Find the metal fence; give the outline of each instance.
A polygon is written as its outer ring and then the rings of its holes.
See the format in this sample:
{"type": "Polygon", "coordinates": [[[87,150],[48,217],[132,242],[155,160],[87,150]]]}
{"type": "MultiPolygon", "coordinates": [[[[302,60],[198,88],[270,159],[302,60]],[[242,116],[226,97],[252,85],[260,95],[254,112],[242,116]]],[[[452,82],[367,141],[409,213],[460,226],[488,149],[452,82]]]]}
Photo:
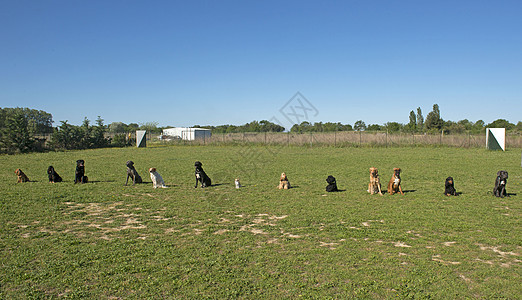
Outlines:
{"type": "MultiPolygon", "coordinates": [[[[236,133],[214,134],[209,138],[192,141],[172,141],[163,143],[207,145],[224,144],[241,144],[246,143],[272,145],[303,146],[365,146],[388,147],[415,146],[440,145],[455,147],[472,148],[480,148],[485,147],[485,134],[478,135],[464,134],[455,135],[433,134],[413,134],[397,133],[391,134],[383,132],[353,132],[303,133],[272,133],[268,132],[262,133],[236,133]]],[[[506,135],[506,148],[522,148],[522,135],[506,135]]]]}
{"type": "MultiPolygon", "coordinates": [[[[182,140],[162,141],[158,139],[159,134],[153,134],[147,133],[147,140],[153,143],[172,144],[197,145],[238,144],[242,144],[246,143],[257,144],[287,146],[365,146],[388,147],[415,146],[441,145],[454,147],[471,148],[480,148],[485,147],[485,134],[474,135],[470,134],[454,134],[450,135],[440,134],[418,134],[374,132],[341,131],[343,132],[327,132],[293,133],[289,132],[279,133],[268,132],[256,133],[215,133],[209,138],[204,138],[191,141],[182,140]]],[[[522,148],[522,135],[510,134],[506,134],[506,148],[522,148]]],[[[50,139],[51,134],[34,136],[44,143],[50,139]]],[[[114,138],[115,134],[107,132],[106,137],[114,138]]],[[[135,132],[131,132],[129,137],[135,140],[135,132]]],[[[124,135],[129,136],[129,133],[119,133],[124,135]]]]}

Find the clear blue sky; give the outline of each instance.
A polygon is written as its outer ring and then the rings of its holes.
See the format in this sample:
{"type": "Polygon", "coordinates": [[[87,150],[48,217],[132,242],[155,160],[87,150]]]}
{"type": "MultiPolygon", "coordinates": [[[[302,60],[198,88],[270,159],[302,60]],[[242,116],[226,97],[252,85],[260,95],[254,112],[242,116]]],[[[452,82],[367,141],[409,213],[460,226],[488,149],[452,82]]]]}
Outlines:
{"type": "Polygon", "coordinates": [[[369,124],[381,124],[391,121],[407,123],[410,110],[421,107],[425,117],[431,110],[434,103],[438,103],[444,120],[483,120],[488,123],[502,117],[514,123],[522,120],[522,1],[349,1],[269,1],[263,0],[213,1],[54,0],[44,1],[0,0],[0,107],[29,107],[50,112],[57,126],[63,119],[79,126],[85,116],[93,121],[100,115],[108,123],[119,121],[126,123],[158,122],[160,126],[242,124],[255,120],[278,120],[289,129],[281,109],[299,91],[315,109],[308,114],[309,121],[353,123],[360,119],[369,124]]]}

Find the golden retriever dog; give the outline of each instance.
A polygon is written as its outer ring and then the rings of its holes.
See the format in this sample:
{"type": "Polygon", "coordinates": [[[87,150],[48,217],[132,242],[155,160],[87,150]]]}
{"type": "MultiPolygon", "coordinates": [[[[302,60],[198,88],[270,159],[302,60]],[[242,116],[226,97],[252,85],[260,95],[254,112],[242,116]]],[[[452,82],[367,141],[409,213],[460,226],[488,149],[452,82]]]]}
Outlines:
{"type": "Polygon", "coordinates": [[[402,191],[400,174],[401,170],[400,168],[393,168],[394,172],[393,175],[388,184],[388,192],[391,196],[392,195],[399,192],[402,194],[400,195],[404,195],[403,191],[402,191]]]}
{"type": "Polygon", "coordinates": [[[285,173],[284,172],[281,174],[280,181],[278,187],[280,189],[289,189],[291,187],[290,184],[290,183],[285,173]]]}
{"type": "Polygon", "coordinates": [[[381,185],[378,173],[378,169],[374,167],[372,167],[369,169],[370,173],[370,182],[368,188],[368,192],[372,195],[376,193],[380,194],[382,197],[383,193],[382,195],[381,185]]]}
{"type": "Polygon", "coordinates": [[[28,182],[30,181],[28,177],[23,172],[21,169],[17,169],[16,168],[15,173],[17,176],[17,183],[28,182]]]}

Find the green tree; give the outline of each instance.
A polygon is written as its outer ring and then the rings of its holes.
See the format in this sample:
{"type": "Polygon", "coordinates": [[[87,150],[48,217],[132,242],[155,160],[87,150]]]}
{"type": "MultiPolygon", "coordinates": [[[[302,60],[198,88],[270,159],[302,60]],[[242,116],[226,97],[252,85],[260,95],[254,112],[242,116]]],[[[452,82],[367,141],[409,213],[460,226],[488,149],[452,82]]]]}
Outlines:
{"type": "MultiPolygon", "coordinates": [[[[158,123],[159,122],[147,122],[145,123],[140,123],[140,125],[139,129],[142,130],[146,130],[147,132],[154,133],[158,133],[159,131],[157,127],[158,123]]],[[[198,126],[200,127],[202,126],[196,125],[194,127],[198,126]]]]}
{"type": "Polygon", "coordinates": [[[486,127],[491,128],[504,128],[507,130],[511,130],[515,128],[515,124],[511,123],[508,121],[504,119],[498,119],[494,121],[486,126],[486,127]]]}
{"type": "Polygon", "coordinates": [[[34,142],[33,136],[29,129],[29,122],[25,113],[21,110],[15,110],[10,113],[6,114],[1,131],[1,138],[0,143],[2,148],[8,153],[26,153],[33,150],[34,142]]]}
{"type": "Polygon", "coordinates": [[[424,129],[424,119],[421,108],[419,107],[417,108],[416,123],[417,121],[416,127],[417,131],[421,131],[421,133],[424,129]]]}
{"type": "Polygon", "coordinates": [[[368,131],[381,131],[383,130],[383,126],[382,126],[378,124],[371,124],[366,127],[367,132],[368,131]]]}
{"type": "Polygon", "coordinates": [[[366,130],[366,125],[364,121],[360,120],[359,120],[357,121],[356,121],[353,127],[356,131],[362,131],[366,130]]]}
{"type": "Polygon", "coordinates": [[[485,132],[485,122],[483,120],[479,120],[475,122],[472,127],[472,132],[475,133],[481,133],[485,132]]]}
{"type": "Polygon", "coordinates": [[[466,131],[471,131],[473,127],[473,123],[466,119],[462,120],[461,120],[456,123],[460,125],[463,126],[466,131]]]}
{"type": "Polygon", "coordinates": [[[395,122],[387,122],[384,127],[385,127],[388,132],[398,132],[402,130],[403,126],[402,124],[395,122]]]}
{"type": "Polygon", "coordinates": [[[125,123],[121,122],[114,122],[108,125],[109,129],[109,132],[114,133],[122,133],[126,132],[126,128],[127,126],[125,123]]]}
{"type": "Polygon", "coordinates": [[[261,131],[264,132],[281,132],[285,130],[285,128],[284,127],[274,123],[267,120],[263,120],[259,122],[259,123],[261,127],[261,131]]]}
{"type": "Polygon", "coordinates": [[[131,132],[135,131],[139,129],[139,125],[136,123],[131,123],[126,126],[125,132],[131,132]]]}
{"type": "Polygon", "coordinates": [[[300,133],[302,132],[300,127],[299,124],[295,124],[291,127],[290,132],[296,133],[300,133]]]}
{"type": "Polygon", "coordinates": [[[444,121],[443,129],[445,134],[461,134],[465,132],[466,130],[465,126],[462,124],[451,121],[446,121],[445,123],[444,121]]]}
{"type": "Polygon", "coordinates": [[[100,148],[108,146],[110,144],[110,140],[105,138],[106,127],[104,124],[104,120],[99,115],[96,121],[96,126],[92,126],[91,131],[91,138],[92,148],[100,148]]]}
{"type": "Polygon", "coordinates": [[[429,113],[428,114],[425,121],[425,125],[428,130],[433,131],[439,131],[441,130],[443,125],[443,121],[441,117],[440,116],[440,112],[438,104],[434,104],[433,106],[433,110],[429,113]]]}
{"type": "Polygon", "coordinates": [[[409,122],[408,124],[404,126],[405,130],[411,132],[415,132],[417,128],[417,120],[415,112],[412,110],[410,113],[409,118],[409,122]]]}

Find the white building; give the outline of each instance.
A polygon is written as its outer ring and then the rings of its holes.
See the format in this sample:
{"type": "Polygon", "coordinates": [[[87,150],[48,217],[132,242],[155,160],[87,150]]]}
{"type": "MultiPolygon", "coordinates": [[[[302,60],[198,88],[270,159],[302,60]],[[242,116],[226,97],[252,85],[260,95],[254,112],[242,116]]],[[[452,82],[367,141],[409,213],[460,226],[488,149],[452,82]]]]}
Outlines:
{"type": "Polygon", "coordinates": [[[174,138],[185,140],[206,139],[211,137],[211,129],[196,128],[178,127],[172,128],[164,129],[162,133],[165,139],[174,138]]]}

